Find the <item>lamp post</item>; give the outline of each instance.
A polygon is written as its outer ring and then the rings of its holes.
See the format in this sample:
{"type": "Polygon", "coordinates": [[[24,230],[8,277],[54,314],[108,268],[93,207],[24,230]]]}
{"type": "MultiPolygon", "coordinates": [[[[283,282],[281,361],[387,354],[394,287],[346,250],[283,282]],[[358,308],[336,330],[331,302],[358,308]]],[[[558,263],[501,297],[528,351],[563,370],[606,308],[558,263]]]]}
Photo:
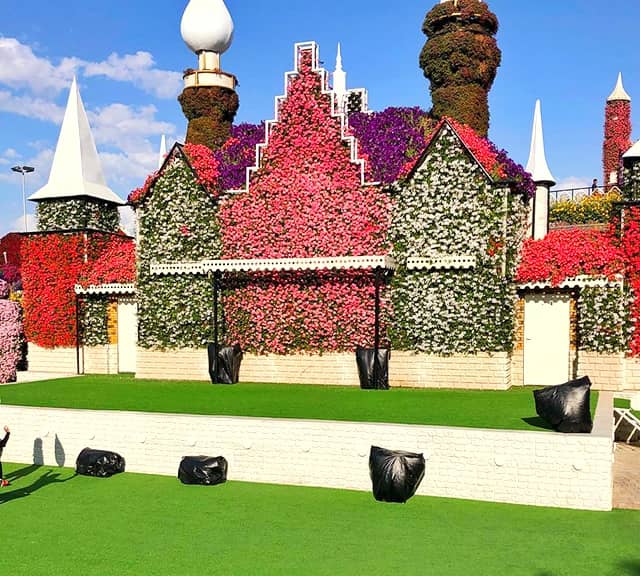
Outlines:
{"type": "Polygon", "coordinates": [[[27,173],[34,172],[35,168],[30,166],[22,165],[24,166],[16,166],[12,167],[12,171],[22,174],[22,189],[23,207],[24,229],[25,232],[28,232],[26,208],[25,183],[25,177],[27,173]]]}

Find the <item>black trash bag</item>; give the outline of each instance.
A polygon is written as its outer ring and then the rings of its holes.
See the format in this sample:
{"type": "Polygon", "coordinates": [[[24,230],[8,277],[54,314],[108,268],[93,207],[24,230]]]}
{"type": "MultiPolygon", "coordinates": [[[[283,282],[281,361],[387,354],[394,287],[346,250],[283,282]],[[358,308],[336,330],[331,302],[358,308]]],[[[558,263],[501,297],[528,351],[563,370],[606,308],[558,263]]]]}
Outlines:
{"type": "Polygon", "coordinates": [[[91,449],[87,447],[82,450],[78,456],[76,462],[76,474],[98,477],[108,477],[125,471],[125,461],[123,457],[115,452],[91,449]]]}
{"type": "Polygon", "coordinates": [[[536,411],[539,416],[551,424],[556,431],[567,433],[590,433],[593,426],[590,409],[590,393],[591,381],[587,376],[559,385],[546,387],[542,389],[533,391],[535,401],[536,411]]]}
{"type": "Polygon", "coordinates": [[[370,452],[369,465],[373,488],[373,494],[376,500],[381,501],[403,503],[414,495],[425,474],[425,460],[423,454],[419,454],[402,451],[395,451],[382,448],[373,445],[370,452]]]}
{"type": "Polygon", "coordinates": [[[200,455],[200,456],[184,456],[179,464],[178,477],[182,483],[187,484],[210,485],[220,484],[226,482],[227,476],[227,461],[223,456],[213,457],[200,455]]]}
{"type": "Polygon", "coordinates": [[[357,347],[356,352],[356,359],[360,384],[361,389],[370,389],[389,390],[389,384],[388,369],[389,365],[390,351],[385,348],[379,348],[377,357],[378,363],[374,362],[376,357],[374,348],[367,348],[357,347]]]}
{"type": "Polygon", "coordinates": [[[234,346],[217,347],[215,343],[208,344],[208,360],[209,372],[212,383],[217,384],[236,384],[239,380],[239,374],[240,366],[243,355],[240,345],[236,343],[234,346]]]}

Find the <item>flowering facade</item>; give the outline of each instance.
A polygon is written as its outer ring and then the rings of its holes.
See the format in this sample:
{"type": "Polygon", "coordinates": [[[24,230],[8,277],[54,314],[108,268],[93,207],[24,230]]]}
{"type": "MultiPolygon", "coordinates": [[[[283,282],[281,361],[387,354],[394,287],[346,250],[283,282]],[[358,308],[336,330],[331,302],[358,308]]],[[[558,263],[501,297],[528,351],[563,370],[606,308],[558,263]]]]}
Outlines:
{"type": "Polygon", "coordinates": [[[489,167],[497,162],[489,144],[472,151],[452,122],[445,120],[436,129],[426,150],[405,181],[395,186],[395,202],[391,235],[395,257],[399,267],[393,280],[393,342],[395,347],[436,354],[445,354],[510,351],[513,344],[515,288],[514,280],[520,249],[526,230],[526,195],[512,190],[510,183],[494,180],[476,156],[480,156],[489,167]],[[410,259],[425,259],[431,262],[421,269],[411,269],[410,259]],[[447,264],[449,256],[456,256],[466,265],[458,267],[447,264]]]}

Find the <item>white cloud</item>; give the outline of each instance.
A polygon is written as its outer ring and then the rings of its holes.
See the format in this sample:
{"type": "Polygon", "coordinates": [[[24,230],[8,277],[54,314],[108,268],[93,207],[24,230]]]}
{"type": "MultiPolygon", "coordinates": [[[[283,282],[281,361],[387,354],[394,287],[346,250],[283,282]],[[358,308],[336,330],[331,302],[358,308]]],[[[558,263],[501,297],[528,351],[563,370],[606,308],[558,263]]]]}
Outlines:
{"type": "Polygon", "coordinates": [[[0,91],[0,111],[16,114],[27,117],[56,123],[60,123],[64,115],[64,108],[54,103],[53,101],[40,98],[34,98],[30,96],[18,96],[8,91],[0,91]]]}
{"type": "MultiPolygon", "coordinates": [[[[0,228],[0,238],[7,234],[11,232],[24,232],[25,228],[24,223],[24,215],[21,215],[17,218],[16,218],[4,226],[0,228]]],[[[28,231],[31,232],[36,231],[38,223],[37,215],[28,213],[27,216],[27,223],[28,231]]]]}
{"type": "Polygon", "coordinates": [[[570,176],[565,178],[556,184],[553,188],[555,190],[565,190],[582,188],[586,188],[590,187],[592,182],[593,178],[582,177],[576,176],[570,176]]]}
{"type": "Polygon", "coordinates": [[[75,58],[65,58],[57,65],[52,64],[49,60],[36,56],[30,46],[21,43],[15,38],[0,37],[0,83],[13,88],[23,88],[28,87],[33,93],[44,93],[53,90],[56,94],[68,86],[74,73],[81,61],[75,58]]]}
{"type": "Polygon", "coordinates": [[[124,206],[119,208],[120,216],[120,225],[123,231],[130,236],[136,236],[136,216],[134,210],[129,206],[124,206]]]}
{"type": "Polygon", "coordinates": [[[121,149],[129,152],[138,151],[146,138],[152,136],[159,138],[161,134],[173,134],[176,128],[173,124],[157,120],[155,117],[157,110],[153,105],[134,107],[116,103],[96,111],[88,113],[94,136],[97,143],[111,144],[121,149]]]}
{"type": "Polygon", "coordinates": [[[159,98],[175,98],[181,90],[182,84],[182,75],[178,72],[157,69],[152,55],[147,52],[139,51],[135,54],[121,56],[116,53],[111,54],[105,61],[94,63],[88,62],[84,63],[84,73],[85,77],[103,76],[113,80],[130,83],[159,98]]]}

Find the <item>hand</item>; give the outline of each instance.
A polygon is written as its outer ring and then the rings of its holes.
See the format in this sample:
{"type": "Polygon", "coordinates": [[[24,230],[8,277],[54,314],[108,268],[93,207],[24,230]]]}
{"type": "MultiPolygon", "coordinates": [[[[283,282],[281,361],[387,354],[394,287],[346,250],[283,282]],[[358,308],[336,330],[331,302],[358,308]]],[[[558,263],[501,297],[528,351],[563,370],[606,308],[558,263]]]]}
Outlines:
{"type": "Polygon", "coordinates": [[[5,433],[10,433],[10,431],[9,427],[5,425],[4,428],[5,433]]]}

